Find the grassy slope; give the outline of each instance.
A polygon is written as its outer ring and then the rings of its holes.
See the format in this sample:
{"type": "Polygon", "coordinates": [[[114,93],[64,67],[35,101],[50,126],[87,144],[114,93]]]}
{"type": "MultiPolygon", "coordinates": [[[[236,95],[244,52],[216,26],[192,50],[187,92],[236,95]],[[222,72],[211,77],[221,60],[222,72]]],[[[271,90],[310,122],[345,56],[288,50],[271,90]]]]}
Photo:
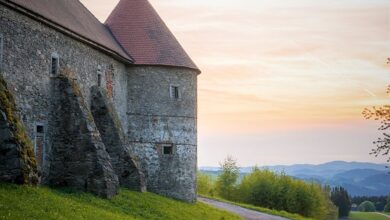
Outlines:
{"type": "Polygon", "coordinates": [[[145,219],[149,220],[160,219],[181,219],[186,220],[197,219],[213,219],[217,220],[240,219],[238,216],[212,207],[202,203],[193,204],[189,204],[170,199],[150,193],[142,193],[130,191],[122,189],[119,195],[111,200],[105,200],[86,193],[73,192],[69,190],[58,190],[50,189],[45,187],[37,188],[4,184],[0,184],[0,219],[26,219],[30,220],[35,219],[43,220],[48,219],[70,219],[74,220],[83,219],[130,219],[145,219]]]}
{"type": "Polygon", "coordinates": [[[389,220],[390,218],[390,217],[388,217],[381,215],[377,213],[363,212],[351,212],[348,219],[351,220],[389,220]]]}
{"type": "Polygon", "coordinates": [[[207,196],[203,195],[199,195],[203,197],[212,199],[223,202],[228,203],[239,206],[245,208],[257,211],[268,214],[278,216],[284,217],[293,220],[313,220],[310,218],[306,218],[300,215],[291,213],[285,211],[281,211],[264,208],[247,204],[231,202],[232,201],[225,200],[220,198],[207,196]]]}

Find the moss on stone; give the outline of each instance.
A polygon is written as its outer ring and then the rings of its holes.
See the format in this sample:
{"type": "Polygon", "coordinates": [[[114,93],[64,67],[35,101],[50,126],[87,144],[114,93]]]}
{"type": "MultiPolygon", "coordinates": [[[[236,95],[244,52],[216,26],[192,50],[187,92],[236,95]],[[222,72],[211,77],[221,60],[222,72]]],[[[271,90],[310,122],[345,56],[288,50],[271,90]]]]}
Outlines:
{"type": "Polygon", "coordinates": [[[17,145],[17,150],[20,158],[21,172],[23,179],[23,184],[29,184],[36,185],[38,182],[38,173],[37,164],[33,150],[33,144],[28,136],[24,127],[16,113],[17,109],[16,107],[15,100],[12,93],[8,90],[7,85],[1,73],[0,74],[0,110],[6,115],[6,119],[9,125],[9,127],[14,135],[14,140],[17,145]]]}

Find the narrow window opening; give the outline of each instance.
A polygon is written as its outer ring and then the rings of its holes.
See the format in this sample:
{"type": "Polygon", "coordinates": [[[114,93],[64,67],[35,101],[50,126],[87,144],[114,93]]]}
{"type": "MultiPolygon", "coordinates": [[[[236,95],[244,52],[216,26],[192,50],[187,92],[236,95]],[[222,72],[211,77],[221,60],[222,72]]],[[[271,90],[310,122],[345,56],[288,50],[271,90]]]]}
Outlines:
{"type": "Polygon", "coordinates": [[[162,147],[163,153],[165,155],[172,155],[173,153],[173,145],[171,144],[167,145],[163,145],[163,149],[162,147]]]}
{"type": "Polygon", "coordinates": [[[52,55],[51,62],[51,69],[50,71],[51,75],[56,75],[58,74],[59,64],[59,57],[56,55],[52,55]]]}
{"type": "Polygon", "coordinates": [[[3,36],[0,32],[0,71],[4,70],[3,69],[3,40],[4,42],[3,37],[3,36]]]}
{"type": "Polygon", "coordinates": [[[23,122],[26,124],[27,124],[27,117],[28,116],[24,115],[22,117],[23,122]]]}
{"type": "Polygon", "coordinates": [[[35,147],[34,145],[35,153],[39,168],[40,167],[42,167],[44,158],[44,135],[45,131],[44,130],[44,126],[42,125],[36,125],[35,140],[35,147]]]}
{"type": "Polygon", "coordinates": [[[177,86],[171,86],[170,92],[171,94],[171,98],[175,99],[179,99],[180,97],[179,87],[177,86]]]}
{"type": "Polygon", "coordinates": [[[98,86],[101,87],[101,83],[102,79],[101,80],[102,76],[99,72],[98,74],[98,86]]]}
{"type": "Polygon", "coordinates": [[[97,78],[98,82],[98,86],[101,87],[102,79],[102,68],[99,64],[97,68],[97,72],[98,80],[97,78]]]}

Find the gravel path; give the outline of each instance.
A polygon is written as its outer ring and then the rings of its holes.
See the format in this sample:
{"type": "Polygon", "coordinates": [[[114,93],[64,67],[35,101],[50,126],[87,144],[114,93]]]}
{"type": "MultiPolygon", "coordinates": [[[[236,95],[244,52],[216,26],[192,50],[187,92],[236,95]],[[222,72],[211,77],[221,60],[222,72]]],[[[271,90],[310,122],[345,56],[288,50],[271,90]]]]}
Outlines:
{"type": "Polygon", "coordinates": [[[288,220],[285,218],[271,215],[248,209],[238,206],[222,202],[200,197],[198,197],[198,201],[211,205],[217,208],[223,209],[234,213],[237,214],[247,220],[288,220]]]}

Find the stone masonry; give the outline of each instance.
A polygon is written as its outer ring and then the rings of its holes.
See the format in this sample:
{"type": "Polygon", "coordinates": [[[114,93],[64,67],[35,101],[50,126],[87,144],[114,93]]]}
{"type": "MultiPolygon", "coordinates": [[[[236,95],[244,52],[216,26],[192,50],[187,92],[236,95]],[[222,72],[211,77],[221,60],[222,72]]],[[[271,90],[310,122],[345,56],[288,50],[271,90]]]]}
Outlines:
{"type": "Polygon", "coordinates": [[[120,185],[127,188],[139,191],[146,191],[145,178],[143,172],[139,169],[139,165],[133,157],[127,142],[120,122],[113,105],[111,102],[105,89],[93,85],[91,93],[92,97],[91,104],[91,109],[94,119],[99,130],[103,141],[110,156],[115,171],[119,178],[120,185]]]}
{"type": "Polygon", "coordinates": [[[105,198],[111,198],[117,193],[120,186],[139,191],[149,191],[189,202],[196,202],[197,136],[197,77],[200,71],[192,61],[147,1],[121,0],[106,25],[100,22],[77,0],[0,0],[0,74],[6,84],[7,92],[14,102],[12,117],[16,123],[10,123],[10,117],[2,100],[0,111],[0,180],[15,183],[37,183],[53,186],[65,186],[92,193],[105,198]],[[136,13],[145,13],[133,17],[136,13]],[[136,9],[134,13],[127,12],[136,9]]]}
{"type": "Polygon", "coordinates": [[[101,139],[98,129],[83,97],[76,80],[64,75],[61,75],[52,79],[52,93],[56,98],[52,106],[51,116],[49,120],[49,125],[53,130],[52,142],[53,146],[50,155],[50,168],[48,180],[50,185],[59,186],[67,186],[93,193],[103,197],[110,198],[117,194],[119,184],[117,175],[116,175],[110,162],[111,159],[101,139]]]}

